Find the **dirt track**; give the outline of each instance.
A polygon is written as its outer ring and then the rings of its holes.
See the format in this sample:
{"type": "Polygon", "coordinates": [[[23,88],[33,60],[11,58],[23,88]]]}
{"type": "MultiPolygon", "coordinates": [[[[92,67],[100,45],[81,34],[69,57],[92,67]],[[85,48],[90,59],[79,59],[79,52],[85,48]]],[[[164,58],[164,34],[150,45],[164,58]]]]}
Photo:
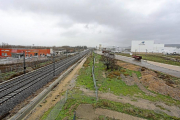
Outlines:
{"type": "MultiPolygon", "coordinates": [[[[98,92],[98,97],[102,99],[105,99],[117,102],[126,103],[128,103],[135,106],[140,108],[152,110],[156,111],[163,112],[171,116],[173,116],[180,117],[180,108],[179,108],[175,106],[169,106],[163,103],[159,102],[154,102],[147,100],[139,98],[134,98],[126,96],[117,96],[111,93],[108,93],[98,92]],[[163,106],[161,107],[166,108],[164,110],[159,108],[158,106],[163,106]],[[133,101],[133,99],[136,99],[136,101],[133,101]]],[[[81,87],[80,91],[81,89],[86,95],[95,97],[95,95],[94,91],[89,90],[81,87]]]]}
{"type": "Polygon", "coordinates": [[[89,104],[82,104],[80,105],[79,105],[76,111],[76,112],[78,119],[79,120],[85,119],[86,120],[96,120],[96,119],[98,120],[98,116],[102,115],[108,117],[113,118],[111,119],[126,120],[144,120],[144,119],[136,117],[126,114],[110,110],[100,108],[94,109],[93,110],[93,106],[89,104]]]}

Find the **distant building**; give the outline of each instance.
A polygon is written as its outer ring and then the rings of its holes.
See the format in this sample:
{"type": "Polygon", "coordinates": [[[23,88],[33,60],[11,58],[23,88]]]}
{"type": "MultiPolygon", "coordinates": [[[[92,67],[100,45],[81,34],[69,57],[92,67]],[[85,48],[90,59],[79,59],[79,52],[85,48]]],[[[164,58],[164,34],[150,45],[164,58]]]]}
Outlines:
{"type": "Polygon", "coordinates": [[[99,50],[102,50],[102,46],[103,45],[99,44],[99,50]]]}
{"type": "Polygon", "coordinates": [[[164,44],[155,44],[153,40],[149,41],[132,41],[131,46],[131,52],[150,52],[161,53],[164,48],[164,44]]]}
{"type": "Polygon", "coordinates": [[[154,53],[158,53],[173,54],[180,54],[180,50],[179,47],[180,49],[180,44],[155,44],[153,40],[145,41],[141,40],[143,41],[132,41],[131,46],[131,52],[146,52],[150,53],[150,52],[154,53]]]}
{"type": "Polygon", "coordinates": [[[165,47],[171,47],[180,48],[180,44],[165,44],[165,47]]]}
{"type": "Polygon", "coordinates": [[[122,47],[124,48],[117,46],[107,46],[106,49],[112,52],[116,53],[121,52],[126,48],[128,47],[122,47]]]}
{"type": "Polygon", "coordinates": [[[50,54],[50,49],[31,49],[23,48],[25,49],[21,48],[23,49],[15,48],[0,48],[0,56],[1,58],[8,57],[12,57],[19,58],[23,56],[23,52],[25,52],[25,56],[27,57],[38,56],[50,54]]]}

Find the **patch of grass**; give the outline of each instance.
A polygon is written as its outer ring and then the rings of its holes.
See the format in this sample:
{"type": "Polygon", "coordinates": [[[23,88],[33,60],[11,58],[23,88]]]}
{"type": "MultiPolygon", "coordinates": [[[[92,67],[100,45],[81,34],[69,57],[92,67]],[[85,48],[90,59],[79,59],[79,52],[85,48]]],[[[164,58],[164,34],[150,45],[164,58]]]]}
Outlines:
{"type": "Polygon", "coordinates": [[[76,107],[77,109],[76,101],[75,99],[69,99],[65,102],[67,103],[63,106],[63,108],[58,115],[58,118],[57,116],[56,120],[60,120],[68,116],[68,119],[72,119],[74,114],[73,114],[76,107]],[[73,109],[74,110],[69,109],[71,108],[71,106],[75,105],[76,105],[73,109]]]}
{"type": "Polygon", "coordinates": [[[81,94],[83,94],[82,91],[78,90],[73,90],[68,92],[72,92],[73,96],[72,94],[72,98],[69,98],[66,102],[62,109],[59,113],[57,118],[55,119],[58,120],[65,118],[65,117],[69,119],[73,119],[74,113],[74,112],[80,104],[92,104],[92,105],[96,103],[96,98],[92,97],[88,97],[81,94]]]}
{"type": "Polygon", "coordinates": [[[98,120],[118,120],[116,119],[112,118],[104,116],[105,115],[100,115],[98,118],[98,120]]]}
{"type": "Polygon", "coordinates": [[[168,105],[171,106],[171,105],[175,105],[179,107],[180,107],[180,101],[174,99],[169,96],[161,95],[163,94],[156,93],[156,96],[155,97],[151,96],[150,96],[143,94],[140,96],[135,96],[138,97],[149,100],[154,102],[159,101],[159,102],[163,102],[168,105]]]}
{"type": "Polygon", "coordinates": [[[45,120],[46,119],[48,115],[51,111],[53,108],[52,106],[50,109],[43,114],[43,116],[41,116],[40,120],[45,120]]]}
{"type": "Polygon", "coordinates": [[[130,100],[133,101],[137,102],[137,99],[132,98],[134,99],[130,100]]]}
{"type": "Polygon", "coordinates": [[[100,82],[101,86],[100,85],[99,90],[104,92],[108,92],[109,88],[111,92],[116,95],[120,95],[121,94],[125,96],[130,95],[128,96],[133,96],[135,94],[142,93],[142,92],[137,86],[137,85],[130,86],[126,85],[127,84],[123,81],[118,79],[113,78],[113,79],[108,78],[104,80],[103,80],[101,84],[100,82]]]}
{"type": "Polygon", "coordinates": [[[92,68],[90,67],[86,67],[88,68],[82,68],[79,73],[80,73],[78,77],[77,78],[77,85],[80,86],[80,85],[84,86],[89,89],[92,90],[94,90],[94,84],[92,78],[93,80],[91,73],[92,68]]]}
{"type": "Polygon", "coordinates": [[[49,64],[53,62],[49,61],[48,61],[46,62],[40,63],[40,66],[44,66],[49,64]]]}
{"type": "Polygon", "coordinates": [[[7,80],[12,78],[14,75],[18,74],[18,73],[14,71],[10,71],[12,72],[1,73],[1,75],[3,79],[3,80],[7,80]]]}
{"type": "Polygon", "coordinates": [[[125,53],[117,53],[115,54],[120,55],[128,57],[133,57],[129,54],[125,53]]]}
{"type": "Polygon", "coordinates": [[[109,72],[108,76],[106,77],[111,78],[116,78],[120,79],[120,76],[121,72],[116,70],[117,71],[113,71],[109,72]]]}
{"type": "Polygon", "coordinates": [[[83,66],[85,67],[83,69],[82,67],[79,73],[79,76],[77,78],[77,85],[80,86],[80,85],[84,86],[89,89],[92,90],[94,90],[94,84],[92,78],[93,80],[92,76],[92,72],[93,58],[90,56],[85,62],[83,66]]]}
{"type": "Polygon", "coordinates": [[[125,72],[122,73],[126,76],[132,76],[132,73],[135,73],[136,74],[138,78],[142,76],[140,71],[135,71],[127,69],[124,69],[125,72]]]}
{"type": "Polygon", "coordinates": [[[156,105],[156,107],[158,107],[163,110],[167,110],[165,108],[159,105],[156,105]]]}
{"type": "Polygon", "coordinates": [[[137,77],[140,78],[142,76],[140,71],[134,71],[135,74],[136,72],[137,77]]]}

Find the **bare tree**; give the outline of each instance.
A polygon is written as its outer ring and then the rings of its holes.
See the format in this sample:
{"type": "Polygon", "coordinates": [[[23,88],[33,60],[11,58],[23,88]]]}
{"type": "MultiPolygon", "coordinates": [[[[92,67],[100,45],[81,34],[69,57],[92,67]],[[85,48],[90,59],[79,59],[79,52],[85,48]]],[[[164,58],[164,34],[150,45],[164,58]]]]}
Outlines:
{"type": "Polygon", "coordinates": [[[106,68],[107,70],[110,69],[118,69],[116,68],[116,64],[115,55],[112,53],[104,53],[103,57],[102,55],[102,60],[104,64],[105,66],[106,64],[106,68]]]}

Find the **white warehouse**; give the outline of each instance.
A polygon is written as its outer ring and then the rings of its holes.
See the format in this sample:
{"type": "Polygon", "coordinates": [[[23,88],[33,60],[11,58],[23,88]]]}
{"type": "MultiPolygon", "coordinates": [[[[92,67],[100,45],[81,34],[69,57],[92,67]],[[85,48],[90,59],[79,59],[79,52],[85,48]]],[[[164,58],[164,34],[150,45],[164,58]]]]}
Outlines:
{"type": "Polygon", "coordinates": [[[164,48],[164,44],[155,44],[153,40],[151,41],[132,41],[131,48],[131,52],[151,52],[162,53],[162,51],[164,48]]]}

